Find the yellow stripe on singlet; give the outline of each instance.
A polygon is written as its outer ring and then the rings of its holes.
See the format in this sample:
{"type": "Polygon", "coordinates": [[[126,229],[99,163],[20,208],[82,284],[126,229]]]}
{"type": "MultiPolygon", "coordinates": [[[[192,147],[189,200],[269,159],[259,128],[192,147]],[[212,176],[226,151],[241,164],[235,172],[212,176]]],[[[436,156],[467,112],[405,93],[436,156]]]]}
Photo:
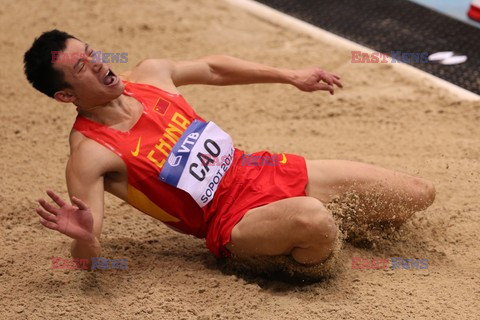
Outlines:
{"type": "Polygon", "coordinates": [[[129,184],[128,187],[128,202],[139,210],[163,222],[179,222],[179,219],[171,215],[162,209],[153,202],[142,192],[129,184]]]}

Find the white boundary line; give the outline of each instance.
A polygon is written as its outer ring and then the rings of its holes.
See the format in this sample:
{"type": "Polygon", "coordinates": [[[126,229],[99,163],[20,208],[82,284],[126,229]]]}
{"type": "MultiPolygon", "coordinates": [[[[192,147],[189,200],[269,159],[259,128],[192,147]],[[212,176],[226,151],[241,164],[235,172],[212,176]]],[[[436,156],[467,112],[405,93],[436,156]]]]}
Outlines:
{"type": "MultiPolygon", "coordinates": [[[[305,33],[316,39],[336,45],[339,45],[353,51],[361,51],[371,53],[376,51],[341,37],[305,22],[287,15],[260,3],[250,0],[223,0],[233,5],[239,7],[255,15],[272,23],[300,32],[305,33]]],[[[467,100],[480,100],[480,96],[476,94],[435,76],[404,63],[392,63],[391,65],[401,70],[421,77],[425,77],[437,85],[446,89],[460,98],[467,100]]]]}

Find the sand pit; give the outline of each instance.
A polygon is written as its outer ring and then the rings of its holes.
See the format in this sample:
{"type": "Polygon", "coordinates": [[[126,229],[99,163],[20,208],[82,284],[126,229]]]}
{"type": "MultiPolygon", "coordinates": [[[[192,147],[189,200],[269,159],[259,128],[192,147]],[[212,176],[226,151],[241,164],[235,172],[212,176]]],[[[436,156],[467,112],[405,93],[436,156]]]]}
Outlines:
{"type": "Polygon", "coordinates": [[[478,232],[480,228],[480,199],[477,194],[480,183],[480,102],[462,100],[420,77],[403,74],[388,64],[351,64],[349,51],[267,23],[220,1],[208,0],[146,1],[58,1],[4,1],[0,9],[1,24],[0,127],[1,140],[0,227],[0,319],[293,319],[372,319],[397,318],[474,319],[480,317],[480,278],[478,232]],[[51,188],[67,196],[64,173],[69,150],[67,137],[75,116],[74,107],[56,103],[33,90],[23,75],[22,54],[40,33],[56,27],[73,34],[105,52],[128,52],[128,63],[113,65],[114,70],[125,71],[146,57],[184,59],[217,53],[224,53],[276,66],[293,68],[317,65],[342,76],[345,86],[334,97],[322,92],[306,94],[284,84],[225,87],[189,86],[180,90],[202,117],[213,120],[230,133],[238,146],[248,151],[267,150],[302,154],[308,159],[345,159],[361,161],[422,176],[436,182],[437,196],[434,206],[418,214],[395,235],[359,248],[346,243],[339,256],[340,266],[333,278],[310,284],[296,284],[226,272],[210,255],[201,240],[175,233],[161,224],[111,196],[106,195],[106,212],[102,237],[103,257],[128,258],[128,269],[89,272],[51,269],[51,257],[69,257],[69,239],[41,226],[35,213],[36,199],[44,196],[44,189],[51,188]],[[351,257],[376,258],[395,257],[428,259],[428,270],[351,270],[351,257]]]}

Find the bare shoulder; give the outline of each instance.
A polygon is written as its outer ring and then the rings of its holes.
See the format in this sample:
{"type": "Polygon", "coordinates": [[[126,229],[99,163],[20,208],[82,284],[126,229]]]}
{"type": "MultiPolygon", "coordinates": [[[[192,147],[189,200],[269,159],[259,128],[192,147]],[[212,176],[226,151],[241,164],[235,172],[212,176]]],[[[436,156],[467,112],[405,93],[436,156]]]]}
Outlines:
{"type": "Polygon", "coordinates": [[[174,70],[175,64],[172,60],[162,59],[145,59],[138,63],[133,69],[119,75],[125,80],[132,82],[149,84],[170,92],[178,93],[178,91],[172,80],[172,74],[174,70]]]}
{"type": "Polygon", "coordinates": [[[76,130],[72,130],[69,140],[70,144],[70,154],[66,169],[67,171],[67,176],[71,174],[81,177],[88,177],[95,178],[117,170],[118,164],[118,156],[95,141],[88,138],[76,130]]]}

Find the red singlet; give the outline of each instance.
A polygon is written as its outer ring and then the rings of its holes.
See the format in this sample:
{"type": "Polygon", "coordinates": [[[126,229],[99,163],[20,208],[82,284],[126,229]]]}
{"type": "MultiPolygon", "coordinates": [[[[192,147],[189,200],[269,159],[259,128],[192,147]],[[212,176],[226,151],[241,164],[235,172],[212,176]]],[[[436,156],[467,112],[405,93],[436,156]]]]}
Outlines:
{"type": "Polygon", "coordinates": [[[134,97],[142,103],[144,110],[137,123],[126,133],[92,121],[78,115],[73,128],[89,138],[108,148],[121,157],[127,167],[128,177],[128,203],[145,213],[163,222],[175,230],[202,238],[206,238],[207,247],[216,257],[231,256],[224,246],[230,241],[231,231],[249,209],[290,197],[305,196],[305,188],[308,181],[305,158],[292,154],[271,154],[265,151],[246,155],[240,150],[235,149],[232,164],[219,184],[212,201],[202,208],[194,200],[189,194],[160,180],[159,175],[171,150],[190,124],[195,120],[204,121],[194,111],[181,95],[167,92],[150,85],[125,82],[124,94],[134,97]],[[268,165],[258,164],[267,159],[268,165]]]}
{"type": "Polygon", "coordinates": [[[206,224],[203,210],[198,206],[188,193],[163,182],[158,177],[170,151],[191,122],[196,119],[202,120],[180,94],[169,93],[158,88],[145,84],[125,82],[124,94],[133,97],[142,103],[144,110],[137,123],[128,132],[123,132],[98,123],[78,115],[73,128],[89,138],[108,148],[121,157],[127,167],[128,177],[128,203],[145,213],[163,222],[178,231],[194,235],[198,237],[206,237],[206,224]]]}

